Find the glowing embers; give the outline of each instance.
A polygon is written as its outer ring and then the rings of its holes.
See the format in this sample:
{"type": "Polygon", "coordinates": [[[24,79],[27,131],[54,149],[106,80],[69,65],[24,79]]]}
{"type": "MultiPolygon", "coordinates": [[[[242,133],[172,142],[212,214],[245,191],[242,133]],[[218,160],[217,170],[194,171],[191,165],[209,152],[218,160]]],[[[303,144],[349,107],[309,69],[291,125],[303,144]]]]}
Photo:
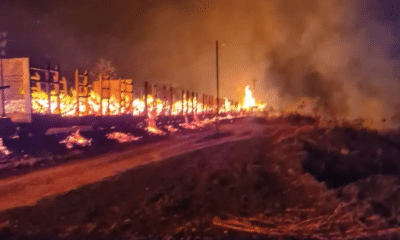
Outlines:
{"type": "Polygon", "coordinates": [[[148,132],[153,135],[165,136],[166,134],[165,132],[156,127],[152,126],[148,126],[144,129],[148,132]]]}
{"type": "Polygon", "coordinates": [[[16,112],[20,112],[22,109],[25,110],[25,104],[26,104],[24,99],[20,99],[18,100],[13,100],[5,101],[5,109],[6,113],[11,114],[16,112]]]}
{"type": "Polygon", "coordinates": [[[3,140],[4,139],[0,138],[0,157],[4,157],[9,155],[10,153],[11,155],[11,151],[8,150],[6,146],[3,145],[3,140]]]}
{"type": "Polygon", "coordinates": [[[155,114],[149,113],[148,115],[149,117],[145,120],[147,124],[147,127],[145,127],[145,130],[149,133],[153,135],[156,135],[163,136],[167,134],[156,126],[156,119],[155,114]]]}
{"type": "Polygon", "coordinates": [[[196,114],[194,114],[194,120],[190,123],[192,124],[199,128],[201,128],[205,126],[207,124],[205,123],[199,119],[198,115],[196,114]]]}
{"type": "Polygon", "coordinates": [[[212,118],[204,118],[202,121],[203,125],[204,123],[205,125],[214,123],[216,120],[216,118],[214,117],[212,118]]]}
{"type": "Polygon", "coordinates": [[[185,123],[181,123],[180,126],[185,129],[189,129],[193,130],[198,128],[195,124],[189,123],[187,116],[186,114],[185,116],[185,123]]]}
{"type": "Polygon", "coordinates": [[[65,145],[67,149],[71,149],[76,146],[82,147],[86,147],[91,146],[92,139],[87,139],[82,136],[79,134],[79,130],[75,131],[77,132],[70,134],[72,135],[67,136],[67,138],[59,142],[61,144],[65,144],[65,145]]]}
{"type": "Polygon", "coordinates": [[[118,141],[120,143],[127,143],[137,141],[138,141],[143,137],[137,137],[129,133],[117,132],[113,132],[106,135],[107,140],[108,139],[112,139],[118,141]]]}
{"type": "Polygon", "coordinates": [[[232,120],[233,118],[233,116],[229,114],[225,115],[227,116],[222,116],[217,119],[221,120],[232,120]]]}
{"type": "Polygon", "coordinates": [[[171,125],[166,125],[165,127],[168,132],[173,133],[177,132],[180,130],[171,125]]]}
{"type": "Polygon", "coordinates": [[[189,129],[193,130],[205,127],[208,124],[213,122],[214,121],[207,118],[203,119],[205,120],[200,121],[197,114],[193,114],[194,118],[192,122],[189,122],[189,121],[186,115],[185,116],[185,123],[180,124],[181,127],[185,129],[189,129]]]}

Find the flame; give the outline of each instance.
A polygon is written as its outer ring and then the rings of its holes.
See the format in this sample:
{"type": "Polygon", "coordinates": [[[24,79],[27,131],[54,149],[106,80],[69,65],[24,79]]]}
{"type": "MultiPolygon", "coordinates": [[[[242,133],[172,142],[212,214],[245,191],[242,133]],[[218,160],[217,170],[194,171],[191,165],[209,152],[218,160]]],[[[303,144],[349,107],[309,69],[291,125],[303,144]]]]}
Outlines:
{"type": "Polygon", "coordinates": [[[198,114],[194,114],[193,116],[194,118],[192,122],[189,122],[189,121],[186,114],[185,117],[185,122],[180,124],[181,127],[185,129],[190,129],[192,130],[205,127],[207,124],[211,124],[211,123],[215,122],[215,118],[211,119],[205,118],[202,120],[199,119],[198,114]]]}
{"type": "Polygon", "coordinates": [[[136,141],[140,140],[143,137],[136,137],[129,133],[117,132],[113,132],[106,135],[107,140],[108,139],[112,139],[116,140],[120,143],[124,143],[136,141]]]}
{"type": "Polygon", "coordinates": [[[0,138],[0,151],[1,155],[6,156],[12,153],[11,152],[11,151],[8,150],[6,146],[3,145],[3,140],[4,139],[0,138]]]}
{"type": "Polygon", "coordinates": [[[256,106],[256,102],[252,95],[252,90],[251,92],[250,88],[248,84],[245,89],[245,94],[243,108],[248,109],[252,107],[255,107],[256,106]]]}
{"type": "Polygon", "coordinates": [[[166,125],[165,128],[166,128],[168,132],[173,133],[177,132],[180,130],[171,125],[166,125]]]}
{"type": "MultiPolygon", "coordinates": [[[[50,91],[50,99],[47,92],[40,90],[32,90],[31,99],[32,97],[32,113],[37,114],[58,114],[64,117],[95,115],[93,116],[108,115],[118,115],[122,113],[129,113],[135,116],[144,114],[146,105],[144,96],[137,98],[127,95],[121,101],[119,96],[111,95],[109,99],[101,99],[100,95],[91,89],[86,97],[80,97],[78,102],[77,93],[73,88],[67,93],[61,93],[57,97],[55,91],[50,91]],[[127,103],[122,105],[121,102],[127,103]]],[[[183,100],[176,100],[172,102],[163,100],[159,98],[155,98],[151,95],[147,95],[147,108],[148,112],[154,112],[155,116],[163,115],[196,114],[201,114],[205,112],[214,112],[217,107],[206,104],[203,105],[196,96],[192,101],[185,97],[183,100]]],[[[6,113],[12,113],[24,109],[25,100],[11,100],[5,102],[6,113]]],[[[255,101],[248,86],[247,85],[244,105],[239,107],[249,108],[255,105],[255,101]]],[[[219,112],[226,113],[240,110],[233,105],[226,98],[219,112]]]]}
{"type": "Polygon", "coordinates": [[[82,147],[91,146],[91,143],[92,139],[87,139],[82,136],[79,134],[79,130],[77,130],[77,132],[70,134],[72,135],[67,136],[67,138],[59,142],[61,144],[65,144],[66,146],[66,148],[71,149],[75,146],[80,146],[82,147]]]}
{"type": "Polygon", "coordinates": [[[144,129],[147,129],[145,130],[151,134],[163,136],[167,134],[158,128],[154,126],[148,126],[144,129]]]}
{"type": "Polygon", "coordinates": [[[155,114],[156,110],[154,109],[153,108],[153,112],[149,112],[148,117],[145,121],[147,122],[147,127],[144,129],[151,134],[163,136],[167,134],[156,126],[156,118],[155,114]]]}
{"type": "Polygon", "coordinates": [[[185,117],[185,122],[180,124],[181,127],[185,129],[189,129],[193,130],[199,128],[194,124],[194,120],[192,123],[189,123],[189,121],[187,117],[187,115],[183,116],[185,117]]]}

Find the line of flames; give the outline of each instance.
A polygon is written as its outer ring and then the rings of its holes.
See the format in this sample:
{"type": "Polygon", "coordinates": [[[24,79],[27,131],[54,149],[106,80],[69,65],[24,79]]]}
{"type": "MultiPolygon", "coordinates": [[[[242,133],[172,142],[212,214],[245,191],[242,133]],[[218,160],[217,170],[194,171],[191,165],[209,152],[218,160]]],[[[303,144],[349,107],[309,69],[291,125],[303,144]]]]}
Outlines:
{"type": "MultiPolygon", "coordinates": [[[[100,95],[92,90],[89,94],[87,98],[80,98],[79,103],[79,115],[118,115],[129,111],[134,115],[140,115],[144,113],[145,107],[145,101],[144,97],[133,99],[127,95],[122,101],[112,94],[109,100],[105,99],[101,100],[100,95]],[[121,102],[127,105],[121,106],[121,102]]],[[[169,101],[164,101],[160,98],[154,99],[152,95],[148,95],[147,100],[148,111],[153,112],[157,115],[177,115],[183,112],[184,113],[192,114],[194,112],[200,114],[204,112],[215,112],[215,106],[211,106],[205,105],[203,108],[203,103],[194,98],[193,101],[181,100],[174,101],[172,104],[172,109],[169,101]]],[[[61,93],[58,100],[57,96],[54,96],[54,92],[51,93],[50,102],[50,109],[51,114],[59,114],[65,117],[77,115],[77,103],[76,91],[72,90],[70,95],[61,93]]],[[[245,95],[243,100],[243,104],[239,104],[238,109],[226,99],[218,111],[221,113],[237,112],[243,110],[248,110],[257,106],[259,107],[262,105],[257,105],[248,86],[245,88],[245,95]]],[[[49,98],[47,93],[43,91],[32,92],[32,111],[36,114],[47,114],[49,109],[49,98]]],[[[13,100],[5,102],[6,113],[12,113],[24,108],[24,100],[13,100]]]]}
{"type": "MultiPolygon", "coordinates": [[[[198,102],[196,98],[189,102],[180,100],[176,101],[172,104],[172,110],[168,101],[164,101],[159,98],[155,99],[149,94],[147,98],[148,114],[148,118],[146,119],[147,127],[144,129],[151,134],[162,136],[168,134],[156,126],[156,117],[162,114],[169,115],[167,114],[177,115],[183,112],[193,114],[193,106],[196,110],[193,121],[189,122],[187,115],[185,115],[185,122],[178,125],[182,128],[194,130],[215,122],[217,118],[216,117],[200,120],[198,114],[203,113],[203,104],[198,102]]],[[[79,101],[79,115],[87,114],[88,115],[117,115],[130,109],[133,115],[139,115],[145,112],[145,102],[144,97],[140,98],[132,99],[127,96],[123,100],[130,105],[121,107],[121,101],[112,95],[109,100],[105,99],[101,100],[100,95],[92,90],[86,99],[79,101]]],[[[59,94],[59,104],[56,96],[52,92],[50,98],[50,106],[52,114],[59,114],[62,116],[76,116],[77,106],[77,101],[76,92],[72,90],[70,95],[64,94],[59,94]]],[[[218,117],[220,119],[232,119],[230,112],[239,111],[243,109],[248,110],[257,106],[248,85],[245,90],[245,97],[242,105],[239,105],[238,110],[226,98],[222,108],[219,109],[220,113],[227,113],[225,117],[218,117]]],[[[43,114],[48,113],[49,107],[49,103],[48,94],[43,91],[37,91],[32,93],[32,109],[34,113],[43,114]]],[[[65,144],[68,149],[78,146],[84,147],[92,145],[92,139],[86,139],[77,131],[68,136],[63,140],[59,144],[65,144]]],[[[138,141],[142,137],[137,137],[130,134],[119,132],[113,132],[106,135],[107,138],[116,140],[121,143],[134,141],[138,141]]],[[[24,100],[15,100],[6,102],[6,112],[13,112],[13,109],[17,110],[23,108],[24,100]]],[[[174,133],[180,130],[172,125],[168,125],[164,128],[170,133],[174,133]]],[[[0,144],[0,151],[7,155],[9,152],[0,144]]],[[[205,105],[205,109],[214,111],[215,109],[205,105]]]]}
{"type": "MultiPolygon", "coordinates": [[[[132,99],[128,96],[123,100],[129,104],[121,106],[121,101],[119,99],[112,95],[109,100],[105,99],[102,100],[102,109],[100,105],[100,95],[93,91],[91,91],[88,98],[86,99],[81,98],[79,102],[79,114],[83,115],[84,112],[88,115],[118,115],[122,112],[126,112],[130,108],[133,115],[139,115],[145,112],[145,97],[132,99]]],[[[183,112],[191,114],[194,108],[197,113],[203,113],[203,104],[195,99],[189,102],[178,100],[173,103],[171,111],[170,110],[171,107],[169,101],[164,101],[159,98],[155,99],[149,94],[147,98],[148,112],[156,112],[156,116],[163,114],[167,115],[171,112],[172,115],[177,115],[181,113],[183,108],[183,112]]],[[[50,100],[51,104],[51,114],[61,114],[61,116],[76,116],[77,104],[77,99],[75,94],[73,91],[71,95],[60,94],[60,109],[57,109],[57,96],[51,96],[50,100]]],[[[43,92],[34,92],[32,95],[32,108],[34,113],[44,114],[48,113],[48,107],[49,103],[47,93],[43,92]]],[[[224,106],[221,110],[222,113],[226,112],[235,111],[234,107],[226,99],[224,106]]],[[[23,104],[23,102],[14,102],[15,104],[8,107],[7,112],[17,109],[19,104],[23,104]]],[[[205,105],[204,107],[212,111],[215,109],[205,105]]]]}

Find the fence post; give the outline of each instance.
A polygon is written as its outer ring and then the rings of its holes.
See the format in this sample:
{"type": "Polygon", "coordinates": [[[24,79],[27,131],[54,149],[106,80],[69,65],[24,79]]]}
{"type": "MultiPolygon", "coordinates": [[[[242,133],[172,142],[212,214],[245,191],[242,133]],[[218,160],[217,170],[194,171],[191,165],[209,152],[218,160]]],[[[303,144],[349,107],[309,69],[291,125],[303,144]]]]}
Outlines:
{"type": "Polygon", "coordinates": [[[190,114],[189,113],[189,103],[190,93],[188,90],[186,93],[186,105],[187,103],[186,115],[190,114]]]}
{"type": "Polygon", "coordinates": [[[145,105],[144,114],[147,119],[148,115],[148,96],[147,98],[148,92],[148,82],[145,82],[144,87],[145,92],[144,90],[145,96],[144,95],[145,100],[145,105]]]}
{"type": "Polygon", "coordinates": [[[79,100],[80,100],[79,97],[79,82],[78,77],[79,79],[78,73],[78,69],[76,69],[75,72],[75,82],[76,98],[76,110],[75,115],[78,116],[79,116],[79,103],[80,105],[79,100]]]}
{"type": "Polygon", "coordinates": [[[172,111],[174,98],[173,93],[173,87],[170,87],[170,108],[169,115],[172,116],[172,111]]]}
{"type": "Polygon", "coordinates": [[[45,72],[46,89],[48,97],[48,108],[47,113],[50,114],[51,114],[51,89],[50,84],[51,86],[50,71],[50,63],[49,63],[47,68],[45,72]]]}
{"type": "Polygon", "coordinates": [[[181,95],[182,100],[181,98],[182,104],[182,109],[181,112],[183,117],[184,113],[184,90],[181,90],[182,96],[181,95]]]}

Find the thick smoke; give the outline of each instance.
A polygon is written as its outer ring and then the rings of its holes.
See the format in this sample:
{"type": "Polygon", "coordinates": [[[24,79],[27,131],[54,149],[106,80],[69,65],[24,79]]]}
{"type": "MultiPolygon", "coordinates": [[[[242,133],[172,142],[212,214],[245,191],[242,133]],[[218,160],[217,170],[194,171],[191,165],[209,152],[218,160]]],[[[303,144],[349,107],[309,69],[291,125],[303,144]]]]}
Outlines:
{"type": "MultiPolygon", "coordinates": [[[[35,7],[27,1],[20,5],[10,2],[7,7],[20,16],[27,15],[23,23],[16,25],[21,36],[19,45],[31,41],[35,47],[41,49],[42,57],[72,67],[88,68],[100,57],[112,60],[120,77],[131,77],[138,83],[148,80],[215,95],[215,39],[225,44],[219,49],[220,61],[220,89],[222,96],[238,100],[242,98],[246,84],[253,87],[253,80],[257,79],[255,97],[279,109],[305,98],[317,99],[320,110],[332,116],[351,119],[360,118],[368,119],[368,124],[378,126],[384,117],[392,124],[400,120],[399,103],[397,95],[399,71],[397,59],[392,57],[397,43],[392,32],[399,24],[397,12],[387,8],[380,0],[222,0],[218,1],[196,0],[183,1],[179,0],[101,1],[90,0],[84,1],[65,0],[63,1],[42,1],[35,7]],[[34,25],[39,18],[42,23],[34,25]]],[[[37,50],[34,57],[40,61],[37,50]]],[[[7,8],[8,18],[13,16],[7,8]]],[[[14,41],[14,48],[23,49],[18,47],[14,41]]]]}
{"type": "Polygon", "coordinates": [[[253,79],[258,79],[258,86],[261,90],[256,90],[256,96],[276,107],[282,108],[305,97],[318,99],[318,106],[322,112],[330,116],[349,119],[364,118],[369,126],[380,126],[385,118],[389,124],[395,123],[395,115],[398,104],[397,90],[400,86],[397,73],[398,61],[389,57],[396,42],[389,21],[386,22],[379,10],[384,7],[375,1],[314,0],[310,1],[299,0],[253,1],[230,0],[214,2],[197,1],[192,6],[177,4],[161,7],[150,14],[149,19],[155,19],[154,29],[142,49],[152,49],[158,53],[145,64],[150,72],[161,75],[161,79],[184,80],[198,88],[202,87],[202,82],[206,82],[206,87],[213,87],[209,83],[213,78],[213,64],[212,43],[215,38],[226,43],[226,47],[220,49],[222,93],[226,96],[241,97],[244,85],[251,84],[253,79]]]}
{"type": "Polygon", "coordinates": [[[398,101],[397,92],[399,85],[395,72],[398,62],[387,57],[393,40],[389,26],[376,21],[369,15],[361,15],[366,12],[368,4],[364,2],[336,1],[314,1],[314,6],[304,7],[294,1],[285,1],[284,5],[277,5],[285,19],[282,31],[287,33],[282,41],[267,51],[266,59],[270,63],[266,69],[265,80],[278,90],[281,105],[297,100],[302,97],[317,97],[321,108],[325,109],[331,116],[350,119],[365,118],[369,126],[377,126],[382,123],[382,119],[395,120],[391,117],[395,112],[395,108],[398,101]]]}

